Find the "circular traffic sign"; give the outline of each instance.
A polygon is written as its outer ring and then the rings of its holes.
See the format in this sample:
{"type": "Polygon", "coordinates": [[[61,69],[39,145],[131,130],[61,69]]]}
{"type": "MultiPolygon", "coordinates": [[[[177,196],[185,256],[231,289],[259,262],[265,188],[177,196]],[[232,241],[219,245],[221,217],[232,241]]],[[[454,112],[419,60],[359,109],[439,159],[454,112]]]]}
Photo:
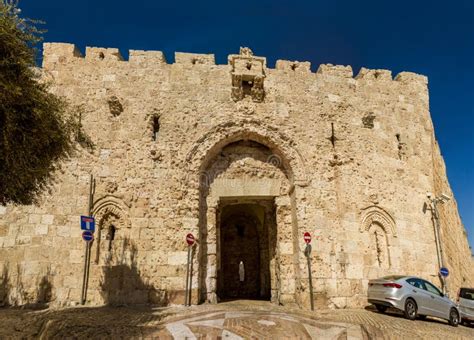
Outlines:
{"type": "Polygon", "coordinates": [[[192,246],[195,242],[195,238],[193,234],[189,233],[186,236],[186,241],[189,246],[192,246]]]}
{"type": "Polygon", "coordinates": [[[440,268],[439,272],[443,277],[447,277],[449,274],[449,270],[447,268],[443,267],[441,268],[440,268]]]}
{"type": "Polygon", "coordinates": [[[311,236],[309,232],[305,232],[304,235],[304,239],[305,243],[309,244],[311,241],[311,236]]]}
{"type": "Polygon", "coordinates": [[[92,232],[90,231],[84,231],[82,234],[83,241],[84,240],[88,242],[92,241],[94,238],[94,236],[92,232]]]}

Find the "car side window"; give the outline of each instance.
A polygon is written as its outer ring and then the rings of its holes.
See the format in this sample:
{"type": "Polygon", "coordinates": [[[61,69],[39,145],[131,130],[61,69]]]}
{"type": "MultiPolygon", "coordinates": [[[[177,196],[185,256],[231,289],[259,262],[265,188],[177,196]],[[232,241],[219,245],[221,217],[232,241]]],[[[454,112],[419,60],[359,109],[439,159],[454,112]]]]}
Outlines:
{"type": "Polygon", "coordinates": [[[473,300],[474,302],[474,289],[461,288],[460,291],[459,296],[464,299],[473,300]]]}
{"type": "Polygon", "coordinates": [[[414,278],[410,278],[412,279],[408,279],[407,282],[411,285],[417,288],[421,289],[425,289],[423,283],[422,281],[421,283],[421,280],[414,278]]]}
{"type": "Polygon", "coordinates": [[[441,292],[433,285],[430,283],[426,281],[424,281],[426,288],[426,290],[436,295],[441,296],[442,296],[441,292]]]}

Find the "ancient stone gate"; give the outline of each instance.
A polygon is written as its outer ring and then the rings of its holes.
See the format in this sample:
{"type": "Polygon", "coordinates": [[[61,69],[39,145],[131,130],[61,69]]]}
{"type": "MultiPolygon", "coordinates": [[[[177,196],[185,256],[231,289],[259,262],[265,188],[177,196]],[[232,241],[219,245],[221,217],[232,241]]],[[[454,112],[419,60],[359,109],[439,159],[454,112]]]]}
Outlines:
{"type": "MultiPolygon", "coordinates": [[[[187,249],[184,236],[191,231],[198,239],[192,262],[192,302],[196,303],[241,298],[268,299],[276,303],[309,307],[309,283],[302,234],[307,231],[313,235],[312,272],[316,308],[340,308],[366,305],[367,280],[389,274],[411,273],[439,283],[436,238],[427,193],[452,195],[430,117],[427,77],[404,71],[393,78],[390,71],[361,69],[355,77],[350,66],[323,64],[313,71],[309,62],[279,60],[270,68],[265,57],[254,56],[248,48],[229,56],[227,65],[216,64],[212,54],[175,53],[174,63],[168,63],[162,51],[130,51],[128,60],[124,60],[117,49],[86,47],[85,56],[72,44],[46,43],[41,76],[52,83],[52,91],[70,102],[81,122],[77,152],[61,166],[49,191],[44,193],[36,206],[0,206],[0,304],[46,302],[60,305],[75,304],[80,300],[84,245],[80,237],[79,216],[87,214],[90,176],[96,178],[92,211],[99,226],[92,249],[88,304],[121,304],[148,303],[166,305],[184,302],[187,249]],[[239,266],[245,267],[245,280],[240,281],[239,266]]],[[[445,264],[450,268],[449,288],[452,296],[460,285],[473,285],[474,274],[468,241],[454,199],[439,207],[445,264]]]]}

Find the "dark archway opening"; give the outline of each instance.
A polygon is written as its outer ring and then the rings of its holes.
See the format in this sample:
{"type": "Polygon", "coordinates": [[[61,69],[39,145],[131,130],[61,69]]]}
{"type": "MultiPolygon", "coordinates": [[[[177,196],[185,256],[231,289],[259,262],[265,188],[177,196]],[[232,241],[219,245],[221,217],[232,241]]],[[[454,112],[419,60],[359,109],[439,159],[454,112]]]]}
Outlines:
{"type": "Polygon", "coordinates": [[[221,203],[218,211],[220,258],[218,272],[218,282],[217,293],[219,300],[254,299],[269,300],[271,293],[269,225],[268,216],[268,205],[272,210],[273,202],[267,202],[266,206],[255,203],[237,203],[233,201],[221,203]]]}

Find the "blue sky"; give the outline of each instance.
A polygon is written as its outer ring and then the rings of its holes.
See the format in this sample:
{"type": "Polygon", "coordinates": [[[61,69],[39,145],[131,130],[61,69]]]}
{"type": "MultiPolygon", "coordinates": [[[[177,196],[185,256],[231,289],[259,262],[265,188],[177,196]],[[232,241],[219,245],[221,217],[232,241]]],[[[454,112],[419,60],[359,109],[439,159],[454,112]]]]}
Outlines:
{"type": "Polygon", "coordinates": [[[321,63],[352,65],[355,73],[362,67],[391,69],[394,75],[401,71],[410,71],[427,75],[429,79],[431,113],[437,137],[447,166],[449,179],[460,209],[460,213],[469,235],[470,244],[474,247],[474,131],[474,1],[420,1],[414,0],[380,1],[341,1],[337,0],[319,1],[249,1],[245,0],[223,1],[158,1],[84,0],[78,1],[50,0],[32,1],[23,0],[19,2],[25,16],[46,21],[45,41],[74,43],[84,52],[85,46],[118,47],[126,59],[129,49],[162,50],[171,62],[175,51],[206,53],[214,53],[218,63],[226,63],[227,54],[237,53],[240,46],[250,46],[257,55],[266,56],[269,66],[273,67],[276,59],[311,61],[313,70],[321,63]]]}

